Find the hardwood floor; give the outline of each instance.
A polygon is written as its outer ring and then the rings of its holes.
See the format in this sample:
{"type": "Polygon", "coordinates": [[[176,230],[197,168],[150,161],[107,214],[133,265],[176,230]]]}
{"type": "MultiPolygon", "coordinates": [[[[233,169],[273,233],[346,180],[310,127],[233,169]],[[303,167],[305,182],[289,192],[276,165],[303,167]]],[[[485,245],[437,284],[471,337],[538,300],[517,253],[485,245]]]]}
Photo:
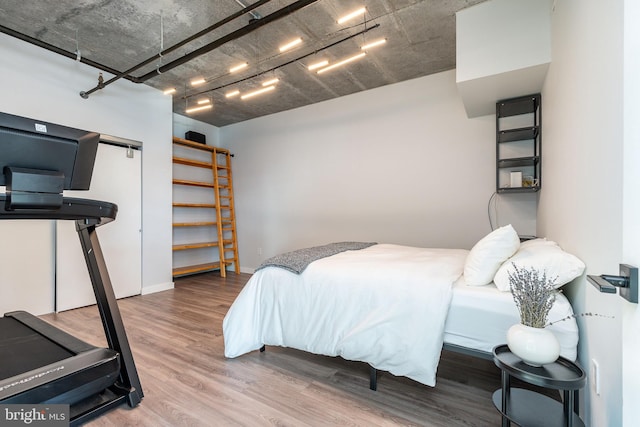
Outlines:
{"type": "MultiPolygon", "coordinates": [[[[312,426],[336,425],[357,426],[481,426],[500,425],[500,418],[491,401],[491,394],[500,384],[500,372],[491,362],[447,352],[443,353],[435,389],[407,379],[381,372],[377,392],[368,389],[369,368],[366,364],[276,347],[268,347],[264,353],[253,352],[234,359],[225,359],[223,352],[222,321],[229,307],[251,275],[230,273],[223,280],[216,272],[176,279],[176,287],[172,290],[120,300],[119,304],[145,395],[141,404],[133,409],[124,406],[103,415],[88,425],[95,426],[312,426]]],[[[42,318],[94,345],[106,346],[96,307],[87,307],[56,314],[46,315],[42,318]]]]}

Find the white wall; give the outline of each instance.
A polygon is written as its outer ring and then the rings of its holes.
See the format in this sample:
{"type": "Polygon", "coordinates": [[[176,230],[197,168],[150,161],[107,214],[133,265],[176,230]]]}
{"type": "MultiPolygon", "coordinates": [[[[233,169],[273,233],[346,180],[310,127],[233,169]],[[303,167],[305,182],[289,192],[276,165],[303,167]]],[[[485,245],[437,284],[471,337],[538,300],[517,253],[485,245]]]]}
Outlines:
{"type": "MultiPolygon", "coordinates": [[[[428,247],[446,247],[469,248],[490,230],[486,206],[495,188],[495,115],[468,120],[456,88],[454,70],[380,88],[221,128],[222,143],[235,154],[233,161],[234,187],[241,267],[251,272],[265,258],[281,252],[327,242],[348,240],[385,242],[428,247]]],[[[503,226],[509,220],[522,220],[521,234],[535,233],[535,209],[527,202],[515,205],[516,216],[509,218],[506,207],[500,217],[503,226]]]]}
{"type": "MultiPolygon", "coordinates": [[[[625,0],[624,5],[624,137],[623,155],[623,262],[640,267],[640,222],[637,217],[640,210],[640,192],[637,187],[640,180],[640,122],[640,78],[640,55],[640,29],[637,24],[640,20],[640,3],[636,0],[625,0]]],[[[623,302],[622,364],[623,376],[623,426],[640,426],[640,411],[637,406],[640,401],[640,366],[638,360],[640,353],[640,310],[638,305],[623,302]]]]}
{"type": "MultiPolygon", "coordinates": [[[[142,179],[143,183],[142,196],[143,207],[142,264],[143,293],[171,287],[171,137],[172,121],[171,100],[160,92],[143,85],[136,85],[123,79],[93,94],[86,100],[79,97],[79,92],[88,90],[96,85],[99,71],[85,65],[52,53],[0,33],[0,75],[0,111],[135,140],[142,141],[142,179]]],[[[38,243],[22,239],[14,243],[21,247],[27,247],[38,243]]],[[[46,298],[50,297],[33,293],[32,298],[46,298]]],[[[3,259],[3,266],[11,264],[11,260],[3,259]]],[[[21,287],[22,283],[13,283],[9,286],[21,287]]],[[[36,314],[45,312],[39,308],[36,314]]],[[[105,80],[112,76],[105,74],[105,80]]]]}
{"type": "MultiPolygon", "coordinates": [[[[557,241],[567,250],[585,261],[588,274],[617,274],[619,262],[623,262],[622,243],[622,226],[623,188],[622,181],[623,117],[622,56],[623,14],[622,1],[604,2],[597,0],[564,0],[557,2],[552,18],[552,58],[543,93],[544,130],[543,165],[544,188],[540,195],[538,221],[538,232],[557,241]]],[[[622,306],[627,303],[618,296],[600,293],[583,278],[568,291],[573,295],[574,309],[578,312],[592,312],[615,316],[615,319],[579,318],[580,333],[579,362],[589,372],[591,358],[598,361],[601,371],[601,393],[597,396],[593,389],[593,378],[589,376],[586,394],[585,425],[600,426],[620,426],[622,410],[622,306]]],[[[637,402],[624,402],[630,405],[637,408],[637,402]]]]}
{"type": "Polygon", "coordinates": [[[492,0],[471,6],[456,13],[456,72],[458,87],[469,117],[477,117],[495,112],[495,101],[541,92],[546,73],[551,60],[550,23],[551,0],[492,0]]]}
{"type": "Polygon", "coordinates": [[[185,133],[188,131],[194,131],[205,135],[207,145],[220,146],[220,129],[217,127],[197,120],[197,114],[195,114],[193,118],[177,114],[173,114],[173,136],[181,138],[185,138],[185,133]]]}

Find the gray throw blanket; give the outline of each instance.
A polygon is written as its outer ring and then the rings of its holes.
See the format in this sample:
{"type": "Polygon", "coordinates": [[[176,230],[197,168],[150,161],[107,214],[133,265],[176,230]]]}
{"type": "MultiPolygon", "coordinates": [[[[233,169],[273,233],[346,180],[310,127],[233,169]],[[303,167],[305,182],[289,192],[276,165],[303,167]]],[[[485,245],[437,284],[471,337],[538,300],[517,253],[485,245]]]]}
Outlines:
{"type": "Polygon", "coordinates": [[[376,244],[375,242],[339,242],[325,245],[307,248],[281,254],[277,255],[266,260],[256,269],[256,271],[269,266],[273,266],[282,268],[297,274],[302,273],[310,263],[316,260],[334,255],[338,253],[350,250],[358,250],[366,248],[376,244]]]}

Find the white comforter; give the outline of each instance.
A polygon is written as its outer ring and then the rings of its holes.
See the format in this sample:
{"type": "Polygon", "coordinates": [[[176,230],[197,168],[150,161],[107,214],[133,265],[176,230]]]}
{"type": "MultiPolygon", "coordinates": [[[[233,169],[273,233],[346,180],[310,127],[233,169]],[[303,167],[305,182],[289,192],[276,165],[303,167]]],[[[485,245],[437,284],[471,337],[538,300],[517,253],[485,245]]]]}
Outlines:
{"type": "Polygon", "coordinates": [[[378,369],[409,378],[434,387],[437,366],[443,342],[444,326],[452,294],[452,285],[461,274],[468,251],[459,249],[428,249],[386,244],[379,244],[360,250],[343,252],[311,263],[303,273],[298,275],[277,267],[267,267],[255,273],[238,296],[223,321],[225,356],[232,358],[260,348],[263,344],[288,347],[330,356],[340,356],[345,359],[366,362],[378,369]]]}

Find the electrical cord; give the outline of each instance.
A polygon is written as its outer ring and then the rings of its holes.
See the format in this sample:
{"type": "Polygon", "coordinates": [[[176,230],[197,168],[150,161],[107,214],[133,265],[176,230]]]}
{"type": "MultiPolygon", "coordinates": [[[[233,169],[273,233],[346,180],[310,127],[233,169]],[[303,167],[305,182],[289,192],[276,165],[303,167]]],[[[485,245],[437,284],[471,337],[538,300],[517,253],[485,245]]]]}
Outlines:
{"type": "Polygon", "coordinates": [[[497,202],[496,195],[497,197],[497,192],[493,192],[488,202],[487,209],[488,218],[491,230],[493,231],[495,229],[494,225],[492,221],[491,210],[491,204],[494,199],[495,199],[494,205],[494,209],[496,220],[496,226],[497,224],[497,202]]]}

